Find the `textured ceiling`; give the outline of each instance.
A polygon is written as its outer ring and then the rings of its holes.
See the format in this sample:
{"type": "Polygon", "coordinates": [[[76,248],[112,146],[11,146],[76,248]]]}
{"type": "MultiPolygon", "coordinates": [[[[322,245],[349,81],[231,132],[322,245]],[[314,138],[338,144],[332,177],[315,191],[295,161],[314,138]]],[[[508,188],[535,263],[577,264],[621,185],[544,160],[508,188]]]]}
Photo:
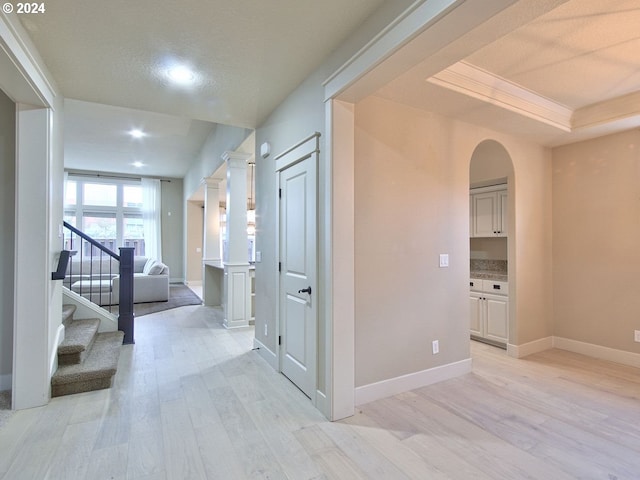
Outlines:
{"type": "MultiPolygon", "coordinates": [[[[555,146],[621,130],[640,126],[640,2],[636,0],[568,0],[548,12],[481,47],[444,71],[434,74],[432,59],[426,59],[378,91],[378,96],[522,137],[544,145],[555,146]],[[464,71],[472,73],[463,79],[459,73],[464,71]],[[547,112],[549,105],[553,113],[547,112]],[[558,121],[563,115],[567,119],[558,121]]],[[[528,5],[526,1],[520,0],[517,7],[528,5]]]]}
{"type": "Polygon", "coordinates": [[[138,0],[132,1],[56,0],[47,4],[46,14],[21,15],[20,19],[27,30],[65,97],[91,102],[170,114],[207,121],[251,128],[255,127],[359,24],[381,4],[383,0],[189,0],[138,0]],[[166,68],[177,62],[187,64],[198,72],[197,84],[188,88],[171,86],[165,79],[166,68]]]}
{"type": "Polygon", "coordinates": [[[64,106],[65,118],[64,138],[65,160],[65,168],[69,169],[182,178],[197,155],[207,137],[215,129],[216,124],[187,118],[67,99],[64,106]],[[140,129],[148,134],[143,138],[135,139],[127,133],[133,129],[140,129]],[[144,166],[137,168],[133,166],[133,162],[142,162],[144,166]]]}
{"type": "Polygon", "coordinates": [[[568,107],[574,109],[627,94],[640,89],[640,2],[636,0],[572,0],[465,59],[470,63],[568,107]]]}
{"type": "MultiPolygon", "coordinates": [[[[65,144],[67,168],[130,172],[132,161],[139,159],[150,165],[141,175],[181,176],[215,123],[255,128],[349,33],[378,7],[384,0],[269,0],[190,0],[147,0],[102,2],[95,0],[58,0],[47,4],[47,14],[20,17],[61,90],[70,100],[66,113],[65,144]],[[183,62],[199,72],[196,84],[188,88],[169,85],[164,72],[174,62],[183,62]],[[133,122],[155,127],[157,132],[145,139],[144,146],[122,134],[133,122]]],[[[636,0],[518,0],[490,21],[479,36],[464,35],[458,44],[420,62],[375,93],[381,97],[520,136],[545,145],[557,145],[625,128],[640,127],[640,3],[636,0]],[[556,110],[548,119],[539,108],[550,103],[556,110]],[[472,73],[460,83],[456,78],[462,70],[472,73]],[[467,55],[447,56],[458,48],[467,55]],[[451,66],[443,71],[445,55],[451,66]],[[567,120],[557,122],[557,111],[567,120]],[[472,39],[484,38],[477,46],[472,39]],[[504,28],[510,22],[517,27],[504,28]]],[[[447,28],[465,29],[460,19],[447,28]]]]}

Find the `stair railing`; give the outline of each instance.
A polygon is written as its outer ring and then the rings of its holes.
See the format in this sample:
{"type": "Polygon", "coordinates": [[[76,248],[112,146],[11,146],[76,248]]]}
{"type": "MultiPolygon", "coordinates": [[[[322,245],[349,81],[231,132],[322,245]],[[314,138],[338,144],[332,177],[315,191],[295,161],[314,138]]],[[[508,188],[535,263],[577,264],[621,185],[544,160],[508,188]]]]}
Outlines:
{"type": "Polygon", "coordinates": [[[66,229],[63,242],[63,250],[71,251],[66,277],[63,281],[63,285],[92,302],[111,312],[114,304],[118,303],[118,330],[124,331],[124,344],[134,344],[133,279],[134,247],[119,247],[119,255],[85,233],[65,221],[63,224],[66,229]],[[120,278],[117,302],[112,287],[112,280],[118,274],[120,278]],[[79,252],[79,257],[77,261],[73,259],[79,252]]]}

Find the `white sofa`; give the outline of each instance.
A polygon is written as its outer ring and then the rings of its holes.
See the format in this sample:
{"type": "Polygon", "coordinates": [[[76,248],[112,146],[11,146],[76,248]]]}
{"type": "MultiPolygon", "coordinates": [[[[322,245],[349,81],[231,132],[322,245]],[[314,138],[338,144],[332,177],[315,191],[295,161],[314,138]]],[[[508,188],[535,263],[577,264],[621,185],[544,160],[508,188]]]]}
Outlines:
{"type": "MultiPolygon", "coordinates": [[[[100,305],[119,304],[119,290],[120,282],[118,261],[105,257],[98,257],[91,260],[72,260],[67,271],[67,277],[64,282],[73,291],[100,305]]],[[[167,301],[169,297],[169,268],[165,264],[143,256],[135,256],[134,261],[134,303],[167,301]]]]}

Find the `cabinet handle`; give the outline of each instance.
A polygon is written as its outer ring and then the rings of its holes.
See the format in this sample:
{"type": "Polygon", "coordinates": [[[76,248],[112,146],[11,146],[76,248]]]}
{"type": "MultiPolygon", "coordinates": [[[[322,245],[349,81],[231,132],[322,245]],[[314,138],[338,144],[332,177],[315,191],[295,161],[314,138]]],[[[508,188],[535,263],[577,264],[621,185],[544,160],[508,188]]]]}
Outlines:
{"type": "Polygon", "coordinates": [[[500,290],[501,288],[501,286],[496,284],[494,284],[493,287],[494,290],[500,290]]]}

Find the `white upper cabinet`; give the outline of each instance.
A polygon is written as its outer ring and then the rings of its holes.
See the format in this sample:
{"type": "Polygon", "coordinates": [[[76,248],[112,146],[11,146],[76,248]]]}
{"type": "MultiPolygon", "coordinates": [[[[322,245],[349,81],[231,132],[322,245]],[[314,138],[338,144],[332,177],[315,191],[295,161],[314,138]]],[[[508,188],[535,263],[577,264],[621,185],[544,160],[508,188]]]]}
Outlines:
{"type": "Polygon", "coordinates": [[[470,197],[470,237],[507,237],[507,215],[508,197],[506,185],[501,185],[494,187],[487,187],[471,190],[470,197]]]}

